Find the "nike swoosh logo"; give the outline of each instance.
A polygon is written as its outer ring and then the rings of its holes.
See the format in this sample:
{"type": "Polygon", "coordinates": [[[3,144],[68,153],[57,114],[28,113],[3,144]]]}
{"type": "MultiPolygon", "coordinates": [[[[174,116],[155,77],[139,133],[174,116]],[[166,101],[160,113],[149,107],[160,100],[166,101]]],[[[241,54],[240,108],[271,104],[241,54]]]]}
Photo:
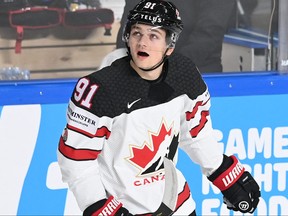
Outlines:
{"type": "Polygon", "coordinates": [[[128,102],[127,105],[128,110],[129,109],[136,103],[142,99],[140,98],[136,100],[131,103],[128,102]]]}

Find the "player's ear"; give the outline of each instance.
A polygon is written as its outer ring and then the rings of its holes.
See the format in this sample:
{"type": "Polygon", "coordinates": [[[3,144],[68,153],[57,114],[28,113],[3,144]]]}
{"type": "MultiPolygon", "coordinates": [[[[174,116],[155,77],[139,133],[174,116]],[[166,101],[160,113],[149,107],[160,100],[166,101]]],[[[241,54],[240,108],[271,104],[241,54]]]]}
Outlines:
{"type": "Polygon", "coordinates": [[[175,48],[170,48],[172,47],[168,48],[166,55],[169,56],[173,53],[174,49],[175,48]]]}

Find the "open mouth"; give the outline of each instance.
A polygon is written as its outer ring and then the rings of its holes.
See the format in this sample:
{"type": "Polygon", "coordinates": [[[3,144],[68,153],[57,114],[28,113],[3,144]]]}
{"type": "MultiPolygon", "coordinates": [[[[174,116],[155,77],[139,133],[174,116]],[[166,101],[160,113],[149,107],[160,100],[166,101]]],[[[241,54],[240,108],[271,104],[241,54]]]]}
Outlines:
{"type": "Polygon", "coordinates": [[[138,55],[144,57],[148,57],[150,55],[148,53],[139,51],[137,54],[138,55]]]}

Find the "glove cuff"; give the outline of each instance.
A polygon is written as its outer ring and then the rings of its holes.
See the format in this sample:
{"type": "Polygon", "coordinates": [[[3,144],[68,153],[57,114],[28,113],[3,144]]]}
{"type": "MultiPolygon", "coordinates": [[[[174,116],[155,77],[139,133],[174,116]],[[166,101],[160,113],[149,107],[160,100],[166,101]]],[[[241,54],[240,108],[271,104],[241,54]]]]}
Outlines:
{"type": "Polygon", "coordinates": [[[116,212],[122,207],[122,203],[117,200],[112,196],[111,195],[108,199],[104,199],[97,202],[93,204],[84,210],[86,211],[83,212],[83,216],[90,216],[109,215],[115,215],[116,212]]]}
{"type": "Polygon", "coordinates": [[[244,172],[245,170],[243,166],[234,155],[228,157],[224,155],[224,158],[222,163],[220,167],[209,177],[208,178],[212,183],[222,191],[226,190],[232,186],[241,176],[244,172]],[[231,163],[232,160],[232,164],[227,168],[227,164],[231,163]],[[225,166],[226,168],[223,172],[219,172],[221,169],[222,171],[225,166]],[[219,174],[215,176],[216,173],[221,173],[219,174]]]}

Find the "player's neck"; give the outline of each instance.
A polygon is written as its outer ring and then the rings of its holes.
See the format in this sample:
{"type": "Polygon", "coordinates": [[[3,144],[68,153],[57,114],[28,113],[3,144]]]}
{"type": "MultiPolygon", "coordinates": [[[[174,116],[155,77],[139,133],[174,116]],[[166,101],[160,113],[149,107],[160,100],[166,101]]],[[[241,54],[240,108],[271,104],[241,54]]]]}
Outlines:
{"type": "Polygon", "coordinates": [[[163,62],[160,66],[153,70],[149,71],[145,71],[136,66],[134,62],[132,61],[130,61],[130,63],[131,67],[135,70],[140,77],[146,80],[155,80],[159,78],[162,72],[163,68],[163,62]]]}

